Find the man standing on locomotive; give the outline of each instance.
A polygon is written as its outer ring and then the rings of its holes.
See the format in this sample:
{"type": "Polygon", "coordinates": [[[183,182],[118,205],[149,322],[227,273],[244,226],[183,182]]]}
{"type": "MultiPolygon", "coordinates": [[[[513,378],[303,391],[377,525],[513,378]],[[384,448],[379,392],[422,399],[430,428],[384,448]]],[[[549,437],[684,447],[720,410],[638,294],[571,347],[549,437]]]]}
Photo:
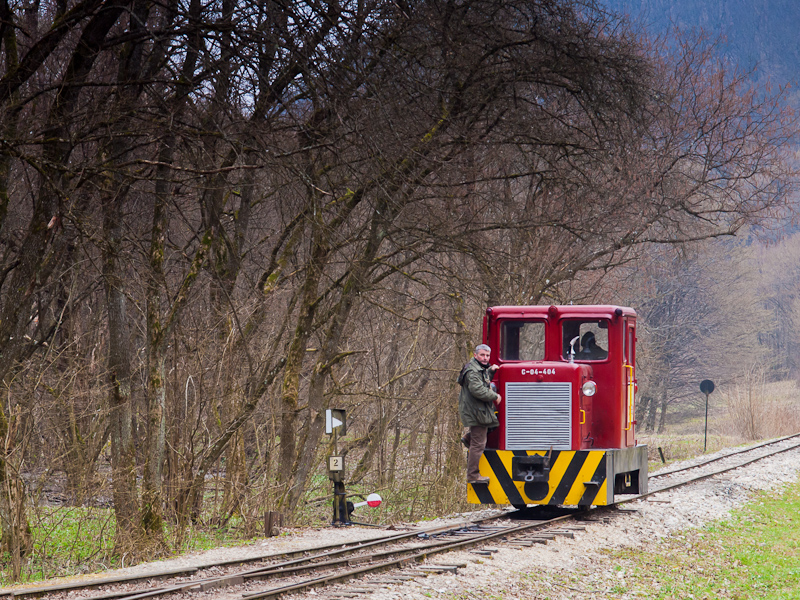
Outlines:
{"type": "Polygon", "coordinates": [[[475,348],[474,356],[462,369],[458,378],[461,389],[459,400],[459,413],[463,426],[470,429],[462,439],[462,443],[468,447],[467,470],[467,482],[472,484],[489,482],[489,478],[480,475],[479,462],[486,445],[488,429],[500,426],[494,411],[494,405],[500,405],[502,397],[493,390],[490,383],[499,365],[489,365],[491,348],[483,343],[475,348]]]}

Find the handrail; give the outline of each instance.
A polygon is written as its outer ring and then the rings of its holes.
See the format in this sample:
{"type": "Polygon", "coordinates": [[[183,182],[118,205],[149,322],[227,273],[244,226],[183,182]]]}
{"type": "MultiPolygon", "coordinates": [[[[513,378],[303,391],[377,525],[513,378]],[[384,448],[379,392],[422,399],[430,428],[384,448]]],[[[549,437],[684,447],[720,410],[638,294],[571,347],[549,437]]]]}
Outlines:
{"type": "Polygon", "coordinates": [[[629,431],[632,429],[633,421],[634,390],[634,366],[626,364],[624,367],[627,372],[626,409],[626,424],[625,431],[629,431]]]}

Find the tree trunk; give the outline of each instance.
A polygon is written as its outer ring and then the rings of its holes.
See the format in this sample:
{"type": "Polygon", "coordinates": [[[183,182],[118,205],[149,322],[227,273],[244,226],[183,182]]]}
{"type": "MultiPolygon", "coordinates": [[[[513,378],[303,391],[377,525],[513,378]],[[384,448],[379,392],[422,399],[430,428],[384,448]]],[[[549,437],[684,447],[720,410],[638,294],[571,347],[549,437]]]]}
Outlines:
{"type": "Polygon", "coordinates": [[[666,424],[666,418],[668,401],[667,391],[665,387],[662,392],[661,405],[661,411],[659,420],[658,431],[656,431],[660,434],[664,433],[666,424]]]}
{"type": "Polygon", "coordinates": [[[166,377],[167,341],[178,320],[205,260],[213,237],[208,231],[203,231],[197,248],[178,290],[171,299],[167,312],[162,316],[163,293],[166,283],[164,268],[165,241],[169,218],[168,210],[171,187],[169,176],[173,157],[174,134],[168,133],[161,142],[153,202],[153,216],[150,245],[149,272],[146,283],[146,378],[147,428],[141,511],[142,522],[148,545],[157,553],[166,549],[163,527],[164,501],[162,472],[165,457],[166,421],[166,377]]]}
{"type": "Polygon", "coordinates": [[[158,347],[149,348],[147,374],[147,427],[145,453],[145,461],[142,496],[142,523],[149,550],[159,552],[166,550],[163,528],[163,500],[162,469],[164,457],[166,428],[165,415],[165,360],[158,347]]]}
{"type": "MultiPolygon", "coordinates": [[[[267,364],[259,371],[253,373],[246,387],[246,398],[241,409],[227,424],[225,428],[220,434],[209,446],[202,459],[189,487],[182,493],[186,495],[185,506],[190,508],[194,511],[198,511],[202,505],[202,492],[205,480],[205,476],[222,454],[228,445],[231,438],[249,419],[256,408],[259,400],[273,384],[284,364],[284,360],[280,359],[275,365],[267,364]]],[[[192,512],[193,520],[199,517],[199,512],[192,512]]]]}
{"type": "Polygon", "coordinates": [[[387,482],[389,486],[394,485],[396,474],[396,468],[398,455],[398,451],[400,447],[401,437],[402,432],[399,414],[395,419],[394,435],[391,452],[389,468],[388,471],[387,482]]]}
{"type": "Polygon", "coordinates": [[[166,428],[165,413],[166,376],[164,340],[167,334],[161,317],[162,303],[161,287],[164,281],[163,265],[164,261],[166,228],[168,223],[167,204],[169,165],[172,159],[173,136],[168,135],[162,143],[155,193],[153,197],[153,215],[149,262],[150,271],[146,283],[146,387],[147,424],[141,512],[142,525],[150,551],[161,552],[167,549],[163,529],[163,503],[162,468],[164,456],[166,428]]]}
{"type": "Polygon", "coordinates": [[[143,536],[141,521],[137,517],[139,508],[136,475],[136,452],[133,433],[131,345],[124,280],[120,272],[119,257],[121,241],[121,220],[117,198],[112,198],[103,203],[105,244],[103,271],[108,317],[108,373],[110,381],[109,402],[109,426],[111,441],[111,456],[114,509],[116,519],[115,542],[115,555],[135,554],[138,542],[143,536]]]}
{"type": "Polygon", "coordinates": [[[644,430],[651,432],[655,431],[656,425],[656,414],[658,411],[658,403],[653,396],[648,395],[644,396],[647,412],[645,413],[644,424],[644,430]]]}
{"type": "Polygon", "coordinates": [[[0,453],[0,524],[2,531],[0,538],[0,553],[8,552],[11,558],[12,574],[12,580],[17,581],[20,577],[24,558],[33,548],[31,532],[26,513],[26,496],[23,482],[16,470],[9,461],[14,451],[14,433],[4,408],[0,403],[0,442],[2,446],[0,453]]]}
{"type": "Polygon", "coordinates": [[[457,373],[471,354],[469,346],[469,334],[465,325],[464,302],[462,296],[456,292],[450,295],[453,309],[453,321],[455,325],[455,342],[452,356],[453,376],[449,378],[448,395],[451,400],[447,403],[445,411],[445,429],[447,437],[446,444],[446,471],[453,481],[465,467],[464,458],[461,441],[461,433],[463,429],[461,425],[458,402],[460,387],[457,381],[457,373]]]}
{"type": "Polygon", "coordinates": [[[313,331],[314,319],[318,305],[318,290],[323,265],[329,250],[326,244],[321,210],[314,210],[317,214],[312,225],[312,234],[311,255],[306,266],[306,275],[299,294],[300,302],[299,311],[292,341],[288,352],[281,391],[280,463],[278,474],[278,482],[284,486],[283,497],[279,505],[293,507],[291,500],[291,490],[295,487],[293,480],[297,468],[296,439],[298,424],[298,414],[300,378],[306,353],[307,343],[313,331]]]}
{"type": "Polygon", "coordinates": [[[365,438],[366,448],[350,479],[351,484],[359,483],[367,474],[372,466],[376,452],[381,441],[381,418],[379,416],[369,424],[365,438]]]}

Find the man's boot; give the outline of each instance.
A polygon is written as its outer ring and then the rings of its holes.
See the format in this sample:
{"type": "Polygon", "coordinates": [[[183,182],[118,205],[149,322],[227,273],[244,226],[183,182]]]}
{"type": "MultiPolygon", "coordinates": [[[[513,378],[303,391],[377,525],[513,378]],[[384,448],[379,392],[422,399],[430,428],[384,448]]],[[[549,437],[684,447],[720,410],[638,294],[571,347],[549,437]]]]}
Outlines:
{"type": "Polygon", "coordinates": [[[485,484],[489,482],[489,478],[487,477],[481,476],[479,469],[480,458],[483,453],[474,448],[470,448],[468,453],[467,462],[467,483],[474,484],[485,484]]]}
{"type": "Polygon", "coordinates": [[[488,484],[490,481],[490,477],[479,476],[473,479],[469,478],[468,477],[467,483],[470,484],[488,484]]]}

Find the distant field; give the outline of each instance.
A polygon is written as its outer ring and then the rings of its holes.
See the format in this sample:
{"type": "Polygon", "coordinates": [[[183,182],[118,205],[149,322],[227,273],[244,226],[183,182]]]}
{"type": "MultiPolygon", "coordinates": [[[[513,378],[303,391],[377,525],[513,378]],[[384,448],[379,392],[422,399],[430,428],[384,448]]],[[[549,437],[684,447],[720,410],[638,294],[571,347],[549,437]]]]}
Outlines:
{"type": "Polygon", "coordinates": [[[709,396],[708,437],[704,440],[705,411],[697,406],[668,418],[665,433],[649,433],[638,430],[638,442],[649,445],[650,470],[662,467],[660,447],[667,463],[690,458],[703,453],[705,441],[708,453],[713,453],[723,448],[749,444],[759,440],[775,438],[800,432],[800,389],[794,380],[768,383],[757,377],[745,384],[722,386],[709,396]]]}

